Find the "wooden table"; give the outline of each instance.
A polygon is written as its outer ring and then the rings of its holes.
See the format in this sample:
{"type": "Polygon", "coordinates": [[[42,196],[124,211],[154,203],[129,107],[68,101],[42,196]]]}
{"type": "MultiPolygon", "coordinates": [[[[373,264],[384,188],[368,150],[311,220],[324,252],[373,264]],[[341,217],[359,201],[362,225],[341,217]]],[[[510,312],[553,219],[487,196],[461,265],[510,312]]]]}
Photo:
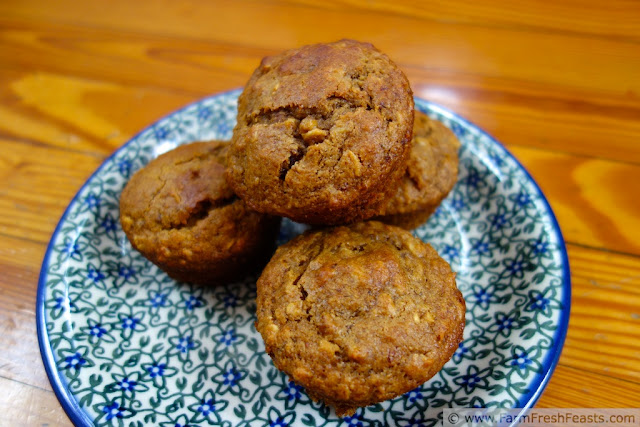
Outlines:
{"type": "Polygon", "coordinates": [[[542,2],[531,0],[512,2],[485,1],[433,2],[341,0],[219,1],[156,1],[152,0],[58,1],[6,0],[0,3],[0,364],[0,415],[3,425],[69,425],[69,421],[53,393],[42,364],[37,342],[34,314],[38,276],[45,249],[60,215],[82,184],[107,156],[141,129],[167,113],[204,96],[242,86],[263,56],[304,44],[348,37],[372,42],[400,65],[407,75],[416,94],[450,108],[489,131],[519,159],[537,180],[553,207],[567,241],[573,284],[571,319],[564,350],[551,381],[537,405],[541,407],[640,407],[640,3],[626,0],[542,2]]]}

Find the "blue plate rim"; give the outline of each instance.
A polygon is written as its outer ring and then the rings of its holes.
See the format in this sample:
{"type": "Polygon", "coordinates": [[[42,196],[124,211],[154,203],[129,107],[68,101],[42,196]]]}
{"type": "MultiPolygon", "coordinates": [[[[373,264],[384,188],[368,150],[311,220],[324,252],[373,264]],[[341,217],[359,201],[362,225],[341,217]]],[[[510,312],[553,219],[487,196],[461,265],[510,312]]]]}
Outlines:
{"type": "MultiPolygon", "coordinates": [[[[44,367],[55,395],[72,423],[77,426],[92,426],[93,422],[88,413],[80,407],[78,402],[68,388],[67,382],[57,369],[46,326],[45,299],[47,268],[56,238],[72,207],[77,201],[79,196],[95,176],[102,171],[113,158],[135,141],[138,137],[161,121],[208,99],[228,95],[241,90],[243,88],[235,88],[230,90],[207,95],[159,118],[138,132],[106,158],[101,164],[86,180],[67,205],[50,238],[43,260],[39,276],[36,300],[36,322],[38,343],[44,367]]],[[[524,395],[519,401],[518,407],[524,411],[533,407],[546,387],[558,363],[567,334],[571,304],[571,280],[569,263],[565,240],[556,217],[547,199],[539,186],[530,173],[514,155],[500,142],[482,128],[449,109],[431,101],[415,96],[416,99],[447,117],[463,123],[483,134],[515,162],[535,188],[543,204],[557,238],[562,262],[562,277],[563,305],[560,315],[557,333],[554,337],[554,346],[549,352],[542,366],[542,372],[535,379],[542,377],[537,388],[524,395]]]]}
{"type": "Polygon", "coordinates": [[[561,253],[562,267],[563,296],[567,299],[562,301],[563,306],[558,323],[558,334],[554,335],[554,347],[549,352],[542,365],[542,373],[535,378],[543,377],[538,388],[522,396],[518,407],[522,409],[521,413],[533,407],[546,387],[558,363],[567,334],[571,307],[571,276],[568,255],[564,238],[556,217],[546,197],[538,184],[531,174],[522,164],[503,144],[482,128],[449,109],[431,101],[420,99],[433,110],[441,112],[444,116],[461,122],[485,135],[493,143],[502,149],[505,154],[509,156],[524,173],[526,177],[533,185],[545,207],[553,229],[556,234],[561,253]]]}

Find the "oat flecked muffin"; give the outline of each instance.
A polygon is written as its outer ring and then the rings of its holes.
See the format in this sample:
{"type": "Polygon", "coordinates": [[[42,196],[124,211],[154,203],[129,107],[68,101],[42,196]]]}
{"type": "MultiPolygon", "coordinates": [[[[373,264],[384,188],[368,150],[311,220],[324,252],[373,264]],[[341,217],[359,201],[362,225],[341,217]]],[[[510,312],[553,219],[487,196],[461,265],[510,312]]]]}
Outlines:
{"type": "Polygon", "coordinates": [[[439,121],[431,119],[424,113],[415,110],[415,115],[411,150],[408,158],[406,171],[394,196],[388,199],[380,209],[376,220],[410,229],[414,228],[425,222],[451,190],[456,183],[458,171],[458,151],[460,144],[454,133],[439,121]]]}
{"type": "Polygon", "coordinates": [[[238,120],[233,135],[229,156],[228,180],[234,191],[256,211],[289,217],[295,221],[312,224],[342,224],[370,217],[376,213],[377,207],[390,193],[404,172],[413,125],[413,97],[407,78],[389,58],[369,44],[348,40],[333,43],[310,45],[265,58],[250,78],[238,100],[238,120]]]}
{"type": "Polygon", "coordinates": [[[224,164],[228,143],[221,141],[191,143],[180,146],[156,158],[132,177],[122,192],[120,200],[120,216],[122,227],[134,248],[176,280],[202,284],[209,284],[236,278],[253,269],[263,266],[274,247],[274,243],[279,224],[279,218],[257,213],[249,209],[244,202],[236,197],[224,178],[224,164]]]}
{"type": "Polygon", "coordinates": [[[465,319],[465,301],[456,286],[455,275],[433,248],[414,237],[406,230],[374,221],[307,232],[279,248],[264,270],[257,284],[257,329],[263,337],[267,351],[278,368],[288,374],[295,383],[303,386],[311,397],[334,407],[339,416],[351,414],[359,407],[390,399],[413,389],[435,375],[451,357],[462,338],[465,319]]]}

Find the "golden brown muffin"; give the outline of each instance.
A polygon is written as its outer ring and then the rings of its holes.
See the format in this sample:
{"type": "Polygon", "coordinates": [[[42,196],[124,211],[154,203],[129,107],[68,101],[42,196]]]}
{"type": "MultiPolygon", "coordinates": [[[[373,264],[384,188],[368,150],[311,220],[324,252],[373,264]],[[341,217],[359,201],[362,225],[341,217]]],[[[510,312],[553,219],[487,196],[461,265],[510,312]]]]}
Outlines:
{"type": "Polygon", "coordinates": [[[191,143],[180,146],[156,158],[132,177],[122,192],[120,200],[120,216],[123,229],[134,248],[176,280],[204,284],[235,278],[263,265],[273,247],[280,219],[251,211],[244,202],[236,197],[224,179],[225,159],[228,143],[221,141],[191,143]]]}
{"type": "Polygon", "coordinates": [[[357,407],[369,405],[395,397],[413,389],[437,373],[454,352],[462,338],[465,319],[465,303],[456,286],[455,275],[435,250],[403,229],[373,221],[307,232],[279,248],[264,270],[257,284],[257,329],[263,337],[267,351],[278,368],[288,374],[294,382],[304,387],[311,397],[334,407],[339,416],[353,413],[357,407]]]}
{"type": "Polygon", "coordinates": [[[287,217],[299,222],[314,224],[340,224],[371,217],[404,172],[413,125],[413,97],[407,78],[388,57],[369,44],[348,40],[333,43],[310,45],[265,58],[252,75],[238,101],[238,121],[234,131],[229,156],[228,179],[234,191],[254,209],[258,211],[287,217]]]}
{"type": "Polygon", "coordinates": [[[439,121],[431,119],[424,113],[415,111],[412,145],[404,175],[394,195],[385,202],[379,210],[376,220],[410,229],[417,227],[426,221],[452,189],[456,182],[458,171],[458,151],[460,144],[454,133],[439,121]]]}

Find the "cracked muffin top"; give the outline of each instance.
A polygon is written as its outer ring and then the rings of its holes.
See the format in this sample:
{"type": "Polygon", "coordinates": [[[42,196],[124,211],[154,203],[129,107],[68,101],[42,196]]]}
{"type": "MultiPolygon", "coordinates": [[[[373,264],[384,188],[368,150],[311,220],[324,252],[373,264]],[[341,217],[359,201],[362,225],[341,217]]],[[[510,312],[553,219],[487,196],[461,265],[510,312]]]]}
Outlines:
{"type": "Polygon", "coordinates": [[[252,75],[238,101],[238,118],[229,152],[227,178],[237,194],[257,211],[288,217],[299,222],[315,224],[337,224],[351,222],[372,216],[404,171],[413,125],[413,97],[407,78],[389,58],[369,44],[348,40],[342,40],[334,43],[310,45],[265,58],[252,75]]]}
{"type": "Polygon", "coordinates": [[[224,179],[225,159],[228,143],[220,141],[208,141],[183,145],[159,156],[132,176],[121,194],[120,203],[120,218],[123,229],[134,248],[176,280],[205,284],[236,277],[261,265],[259,261],[265,262],[273,247],[280,219],[249,210],[244,202],[237,198],[224,179]]]}
{"type": "Polygon", "coordinates": [[[461,340],[465,321],[465,304],[450,267],[431,246],[414,237],[407,230],[373,221],[307,232],[279,248],[265,268],[257,283],[257,329],[263,337],[267,351],[278,368],[288,374],[294,382],[305,387],[311,397],[335,407],[338,415],[350,414],[357,408],[392,398],[413,389],[433,376],[453,354],[461,340]]]}
{"type": "Polygon", "coordinates": [[[425,222],[451,190],[456,183],[458,171],[458,150],[461,144],[454,133],[442,123],[432,119],[420,111],[415,111],[415,115],[411,149],[408,157],[406,170],[394,195],[381,205],[377,220],[409,229],[414,228],[425,222]]]}

